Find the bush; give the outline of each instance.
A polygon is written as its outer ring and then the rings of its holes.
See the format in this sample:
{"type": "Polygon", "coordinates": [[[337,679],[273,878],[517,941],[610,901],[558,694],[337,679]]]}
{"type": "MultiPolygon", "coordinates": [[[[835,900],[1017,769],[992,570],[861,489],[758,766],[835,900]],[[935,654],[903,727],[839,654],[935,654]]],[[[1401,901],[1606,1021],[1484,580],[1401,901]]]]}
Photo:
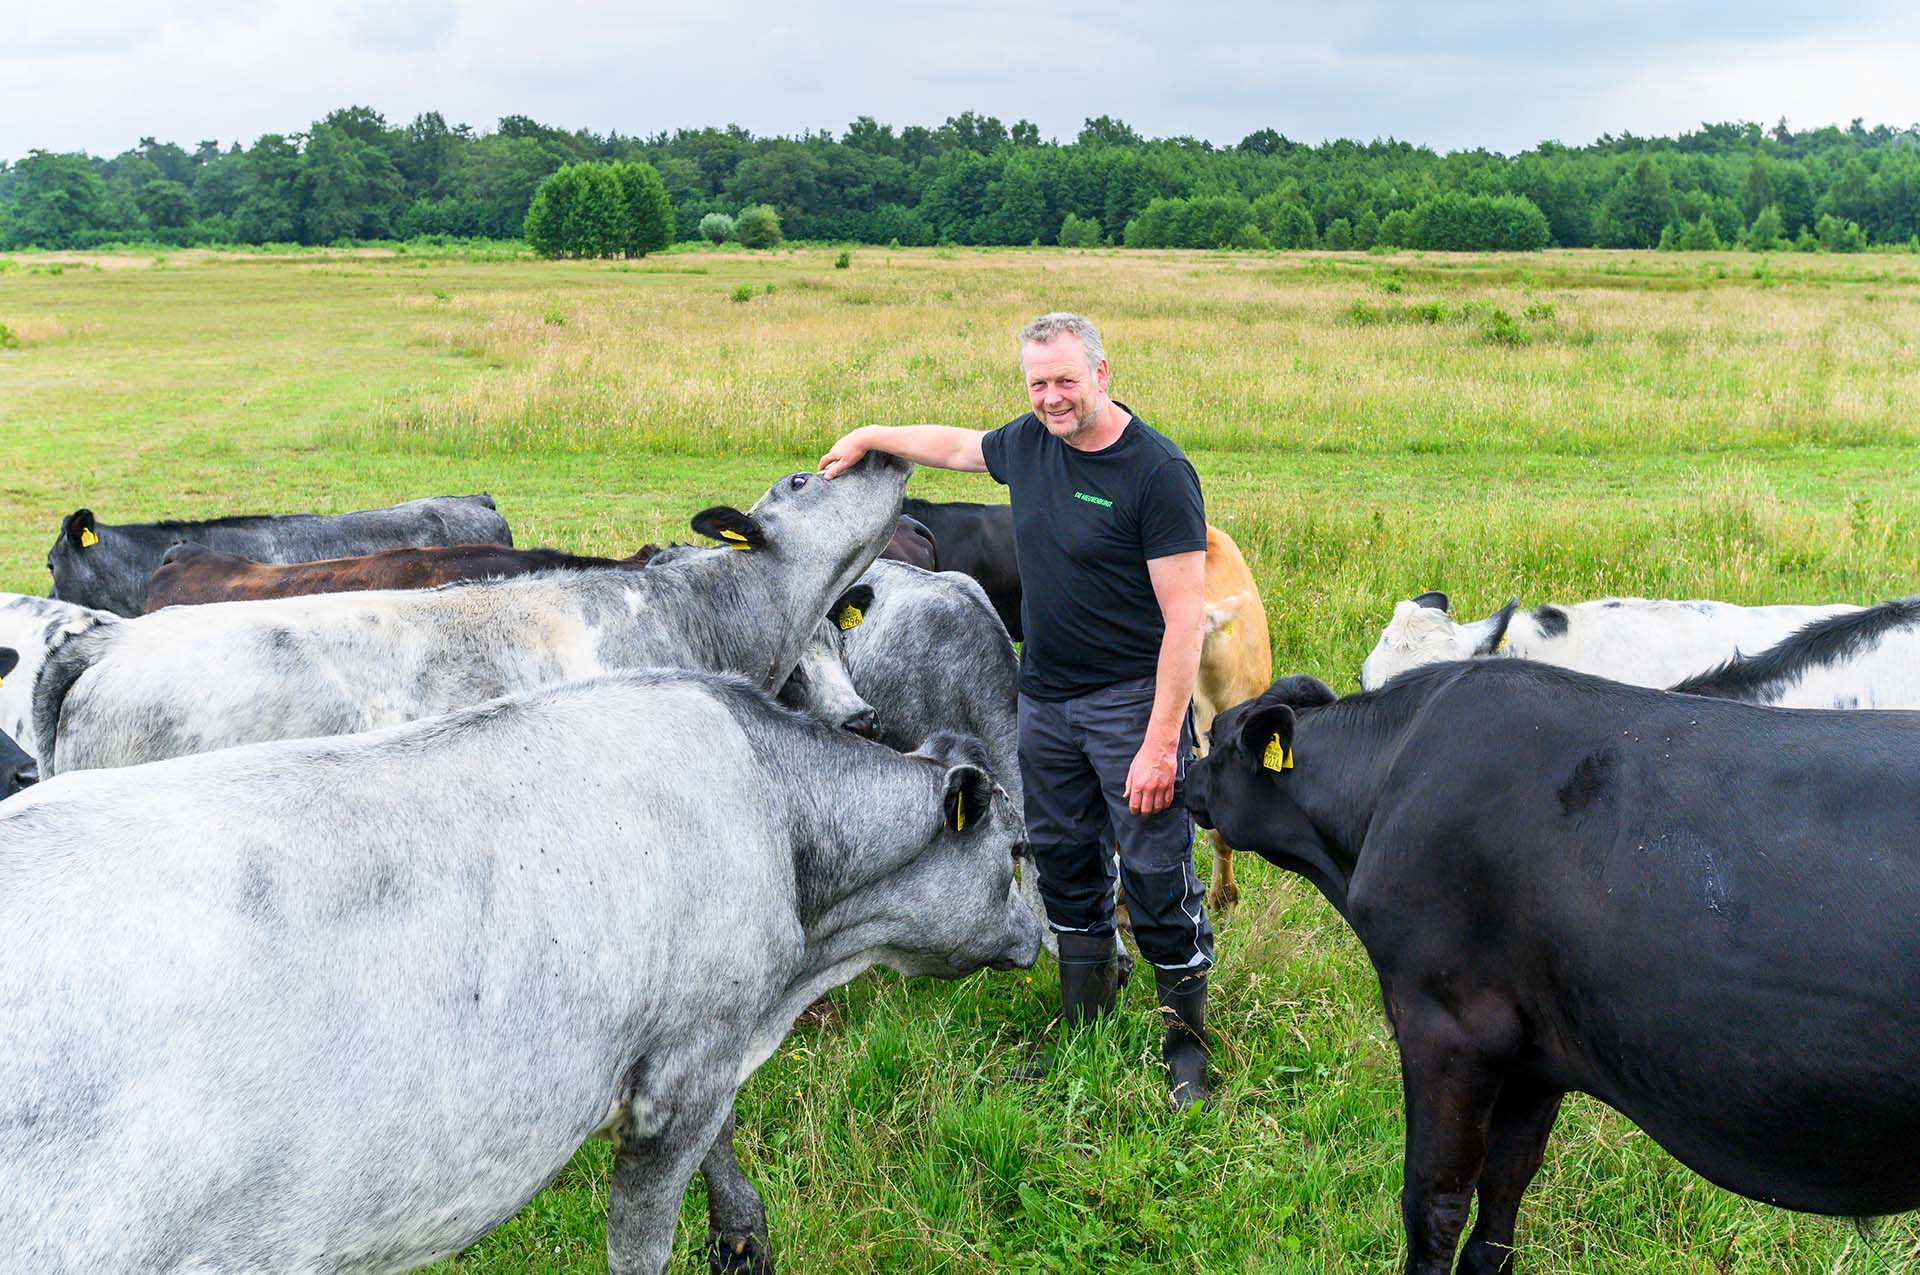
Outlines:
{"type": "Polygon", "coordinates": [[[735,235],[742,246],[751,249],[774,248],[785,242],[777,211],[769,205],[759,204],[744,208],[735,221],[735,235]]]}
{"type": "Polygon", "coordinates": [[[1502,309],[1494,308],[1483,318],[1480,328],[1481,339],[1489,344],[1517,347],[1527,344],[1527,333],[1511,314],[1502,309]]]}
{"type": "Polygon", "coordinates": [[[1070,212],[1063,219],[1057,239],[1059,246],[1074,248],[1090,248],[1099,247],[1102,241],[1100,222],[1093,218],[1082,218],[1070,212]]]}
{"type": "Polygon", "coordinates": [[[674,214],[661,177],[652,166],[643,162],[623,162],[610,165],[611,174],[618,184],[623,200],[623,221],[619,238],[620,249],[630,258],[643,257],[651,252],[663,251],[674,242],[674,214]]]}
{"type": "MultiPolygon", "coordinates": [[[[1546,248],[1552,236],[1546,218],[1537,206],[1522,195],[1480,196],[1450,192],[1421,201],[1412,211],[1410,242],[1402,246],[1439,251],[1535,251],[1546,248]]],[[[1381,229],[1384,238],[1394,217],[1391,213],[1381,229]]]]}
{"type": "Polygon", "coordinates": [[[699,235],[717,247],[735,236],[735,219],[724,212],[714,211],[703,216],[698,224],[699,235]]]}
{"type": "Polygon", "coordinates": [[[753,286],[749,283],[743,283],[736,286],[730,294],[731,300],[737,303],[744,303],[750,301],[754,294],[753,286]]]}
{"type": "Polygon", "coordinates": [[[850,268],[851,260],[850,250],[842,250],[837,256],[833,263],[835,269],[846,269],[850,268]]]}
{"type": "Polygon", "coordinates": [[[1838,253],[1852,253],[1864,251],[1866,246],[1865,236],[1856,222],[1843,221],[1829,213],[1821,216],[1815,226],[1814,234],[1823,250],[1838,253]]]}
{"type": "Polygon", "coordinates": [[[1246,250],[1265,250],[1270,248],[1271,244],[1255,223],[1248,221],[1240,226],[1234,233],[1226,246],[1233,249],[1246,250]]]}

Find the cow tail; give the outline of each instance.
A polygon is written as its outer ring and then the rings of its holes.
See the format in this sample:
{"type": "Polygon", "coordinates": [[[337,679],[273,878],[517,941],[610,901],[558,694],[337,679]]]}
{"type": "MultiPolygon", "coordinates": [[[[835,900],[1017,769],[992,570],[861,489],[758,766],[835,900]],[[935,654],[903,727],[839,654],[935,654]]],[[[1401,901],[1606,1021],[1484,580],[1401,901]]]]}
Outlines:
{"type": "Polygon", "coordinates": [[[35,682],[32,707],[36,751],[39,755],[41,780],[51,778],[55,772],[56,745],[65,702],[75,683],[100,658],[117,634],[119,623],[89,619],[83,626],[58,636],[50,647],[35,682]]]}

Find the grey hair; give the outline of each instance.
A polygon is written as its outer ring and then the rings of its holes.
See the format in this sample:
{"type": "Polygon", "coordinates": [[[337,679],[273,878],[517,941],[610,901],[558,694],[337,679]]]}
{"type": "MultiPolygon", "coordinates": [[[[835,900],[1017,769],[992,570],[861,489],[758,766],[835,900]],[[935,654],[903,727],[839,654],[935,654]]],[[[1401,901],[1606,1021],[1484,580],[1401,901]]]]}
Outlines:
{"type": "Polygon", "coordinates": [[[1096,328],[1090,320],[1072,312],[1051,312],[1040,317],[1025,326],[1019,333],[1022,357],[1027,344],[1047,342],[1063,333],[1070,333],[1079,338],[1084,350],[1090,373],[1105,357],[1104,346],[1096,328]]]}

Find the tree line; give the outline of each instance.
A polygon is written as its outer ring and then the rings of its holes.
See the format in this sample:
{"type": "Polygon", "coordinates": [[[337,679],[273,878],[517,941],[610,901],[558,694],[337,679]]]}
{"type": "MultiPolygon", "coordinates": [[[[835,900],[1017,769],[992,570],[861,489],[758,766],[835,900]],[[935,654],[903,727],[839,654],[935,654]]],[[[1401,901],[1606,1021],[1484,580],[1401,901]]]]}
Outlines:
{"type": "MultiPolygon", "coordinates": [[[[36,150],[0,167],[0,247],[87,247],[113,242],[326,244],[432,236],[522,238],[541,184],[567,166],[606,165],[616,186],[649,167],[667,200],[668,237],[689,240],[750,208],[757,229],[769,213],[785,238],[869,243],[1177,247],[1452,248],[1798,246],[1842,251],[1888,244],[1920,245],[1920,125],[1809,129],[1721,122],[1673,137],[1605,136],[1584,147],[1548,142],[1512,157],[1478,149],[1444,153],[1394,140],[1306,145],[1264,128],[1227,147],[1189,137],[1147,138],[1109,116],[1088,120],[1072,142],[1042,141],[1034,124],[967,112],[934,127],[890,127],[863,115],[838,136],[826,131],[765,138],[736,127],[683,130],[646,137],[554,128],[514,115],[483,132],[428,112],[401,126],[358,105],[331,112],[302,133],[264,135],[245,147],[206,141],[191,150],[149,137],[113,158],[36,150]]],[[[638,247],[604,230],[592,255],[638,247]]],[[[613,198],[600,178],[581,178],[599,190],[587,203],[613,198]]]]}

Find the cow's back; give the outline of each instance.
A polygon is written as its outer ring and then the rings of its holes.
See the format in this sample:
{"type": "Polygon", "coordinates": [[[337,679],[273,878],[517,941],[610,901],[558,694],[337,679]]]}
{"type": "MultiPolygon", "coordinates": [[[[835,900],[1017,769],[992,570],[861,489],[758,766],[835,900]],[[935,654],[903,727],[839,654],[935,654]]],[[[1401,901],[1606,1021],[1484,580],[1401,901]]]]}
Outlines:
{"type": "MultiPolygon", "coordinates": [[[[1889,1212],[1920,1206],[1920,1168],[1909,1151],[1920,1130],[1920,1041],[1909,1027],[1920,994],[1920,854],[1911,795],[1920,788],[1920,714],[1794,712],[1673,696],[1499,662],[1475,667],[1425,705],[1403,742],[1368,829],[1349,897],[1354,924],[1387,986],[1435,988],[1465,1017],[1511,1003],[1526,1026],[1531,1060],[1557,1086],[1588,1091],[1627,1114],[1685,1163],[1728,1188],[1812,1212],[1889,1212]],[[1434,983],[1437,970],[1466,970],[1434,983]]],[[[1310,734],[1300,746],[1300,766],[1311,765],[1310,734]]]]}

